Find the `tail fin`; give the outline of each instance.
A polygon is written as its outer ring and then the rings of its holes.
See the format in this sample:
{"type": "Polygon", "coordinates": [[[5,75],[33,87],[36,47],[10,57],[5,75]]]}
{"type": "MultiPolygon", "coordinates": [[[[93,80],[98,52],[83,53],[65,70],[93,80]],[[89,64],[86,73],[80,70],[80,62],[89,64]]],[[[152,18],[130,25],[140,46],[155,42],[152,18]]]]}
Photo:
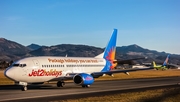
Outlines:
{"type": "Polygon", "coordinates": [[[163,64],[163,66],[166,66],[168,62],[169,58],[169,55],[168,55],[163,64]]]}
{"type": "Polygon", "coordinates": [[[153,60],[152,64],[153,62],[153,67],[156,67],[156,64],[153,60]]]}
{"type": "Polygon", "coordinates": [[[102,71],[108,71],[114,68],[117,64],[113,63],[113,62],[115,59],[116,45],[117,33],[117,29],[114,29],[113,33],[104,51],[104,53],[103,57],[106,61],[106,65],[103,69],[102,71]]]}
{"type": "Polygon", "coordinates": [[[117,29],[114,29],[114,31],[109,42],[108,43],[104,51],[104,54],[103,58],[111,61],[115,59],[116,45],[117,33],[117,29]]]}

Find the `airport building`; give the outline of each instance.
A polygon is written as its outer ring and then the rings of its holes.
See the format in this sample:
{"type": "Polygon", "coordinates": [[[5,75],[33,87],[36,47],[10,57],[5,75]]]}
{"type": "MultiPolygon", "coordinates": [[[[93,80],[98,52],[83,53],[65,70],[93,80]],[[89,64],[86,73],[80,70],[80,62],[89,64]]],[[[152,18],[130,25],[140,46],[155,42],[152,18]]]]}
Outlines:
{"type": "Polygon", "coordinates": [[[176,64],[169,64],[166,66],[170,69],[180,69],[180,66],[176,64]]]}
{"type": "MultiPolygon", "coordinates": [[[[147,66],[147,68],[153,65],[150,63],[143,63],[141,64],[137,64],[133,65],[125,64],[119,65],[115,68],[118,69],[122,69],[135,68],[146,68],[147,66]]],[[[176,64],[168,64],[167,67],[169,69],[180,69],[180,66],[176,64]]]]}

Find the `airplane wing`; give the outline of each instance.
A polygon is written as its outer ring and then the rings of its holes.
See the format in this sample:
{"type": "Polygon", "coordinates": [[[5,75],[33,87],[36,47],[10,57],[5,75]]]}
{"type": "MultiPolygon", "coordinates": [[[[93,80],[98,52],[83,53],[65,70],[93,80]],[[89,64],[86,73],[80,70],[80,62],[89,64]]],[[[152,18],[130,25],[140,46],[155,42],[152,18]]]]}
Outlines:
{"type": "MultiPolygon", "coordinates": [[[[97,72],[89,73],[95,78],[97,78],[103,75],[103,74],[112,75],[114,73],[121,73],[130,74],[128,72],[136,71],[145,70],[151,70],[155,68],[153,67],[149,67],[145,68],[138,68],[126,69],[118,70],[120,69],[115,70],[117,69],[105,72],[97,72]]],[[[81,73],[67,73],[67,76],[54,78],[48,81],[59,81],[63,79],[64,80],[72,80],[75,75],[79,74],[81,73]]]]}
{"type": "Polygon", "coordinates": [[[116,59],[117,60],[112,62],[114,63],[121,64],[128,64],[133,65],[134,64],[133,60],[148,59],[146,58],[148,57],[140,57],[142,58],[137,58],[124,60],[116,59]]]}
{"type": "Polygon", "coordinates": [[[128,72],[136,71],[145,70],[151,70],[155,68],[153,67],[148,67],[146,68],[139,68],[125,69],[120,69],[122,70],[116,69],[118,70],[113,70],[105,72],[95,72],[91,74],[92,76],[97,77],[104,75],[102,74],[112,75],[114,73],[124,73],[128,74],[128,72]]]}

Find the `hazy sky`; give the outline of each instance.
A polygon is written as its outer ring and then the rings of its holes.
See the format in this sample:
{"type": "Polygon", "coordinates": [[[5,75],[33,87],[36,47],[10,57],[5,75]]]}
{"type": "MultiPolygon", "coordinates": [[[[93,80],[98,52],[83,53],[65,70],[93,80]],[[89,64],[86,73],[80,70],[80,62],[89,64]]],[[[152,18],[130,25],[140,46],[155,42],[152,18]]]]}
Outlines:
{"type": "Polygon", "coordinates": [[[117,28],[118,30],[117,46],[128,46],[126,45],[136,44],[142,47],[147,48],[152,50],[163,51],[170,53],[180,54],[180,0],[0,0],[0,37],[6,38],[6,39],[14,41],[26,46],[32,43],[49,46],[53,45],[64,44],[78,44],[89,45],[103,48],[105,47],[109,39],[114,28],[117,28]]]}

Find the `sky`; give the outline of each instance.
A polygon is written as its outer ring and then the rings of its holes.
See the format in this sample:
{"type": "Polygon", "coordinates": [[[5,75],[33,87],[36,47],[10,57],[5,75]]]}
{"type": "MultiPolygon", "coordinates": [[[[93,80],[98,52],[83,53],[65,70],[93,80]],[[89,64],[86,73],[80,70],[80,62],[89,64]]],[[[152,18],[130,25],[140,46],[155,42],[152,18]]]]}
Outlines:
{"type": "Polygon", "coordinates": [[[117,46],[126,46],[136,44],[140,46],[151,50],[164,51],[168,53],[176,54],[180,54],[180,5],[180,0],[0,0],[0,37],[19,43],[25,46],[29,45],[32,43],[49,46],[61,44],[76,44],[87,45],[104,48],[107,44],[112,33],[114,28],[118,29],[117,46]]]}

